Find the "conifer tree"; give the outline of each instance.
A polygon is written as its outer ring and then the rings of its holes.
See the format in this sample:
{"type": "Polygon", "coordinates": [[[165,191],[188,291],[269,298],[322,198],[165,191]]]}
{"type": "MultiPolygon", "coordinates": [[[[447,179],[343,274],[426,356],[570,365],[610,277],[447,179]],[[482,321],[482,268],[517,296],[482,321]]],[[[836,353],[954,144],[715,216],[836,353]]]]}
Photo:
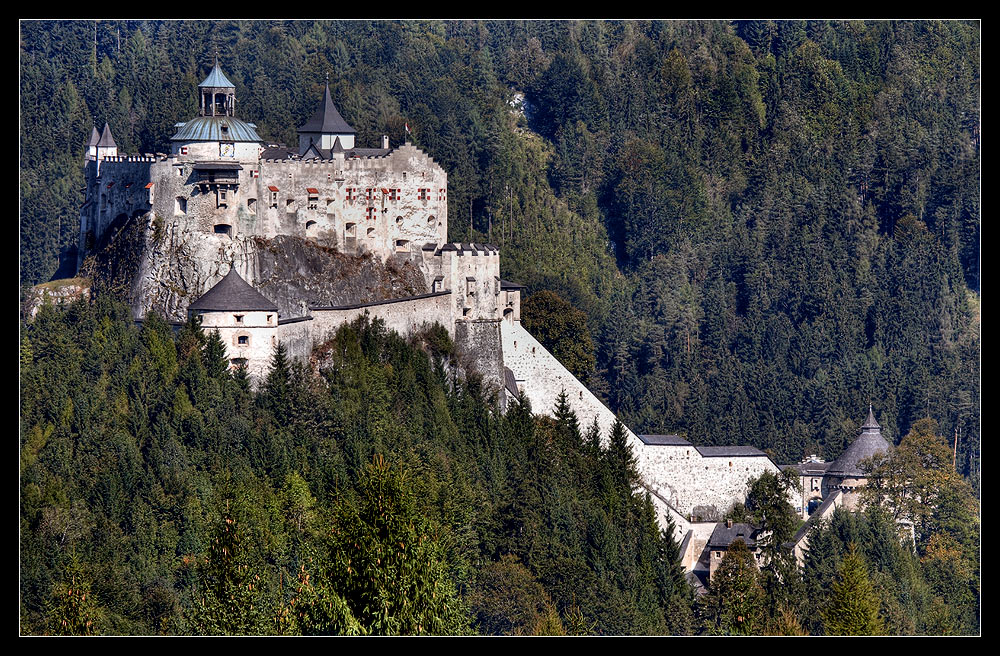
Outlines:
{"type": "Polygon", "coordinates": [[[825,634],[830,635],[880,635],[884,633],[884,624],[879,614],[879,599],[869,579],[867,566],[855,544],[851,543],[838,571],[838,578],[832,585],[829,603],[823,614],[825,634]]]}
{"type": "Polygon", "coordinates": [[[760,635],[764,632],[766,619],[765,593],[759,582],[759,573],[752,554],[743,539],[738,539],[731,543],[722,562],[712,577],[708,592],[702,602],[706,629],[709,633],[717,635],[760,635]]]}
{"type": "Polygon", "coordinates": [[[48,610],[49,632],[58,635],[96,635],[101,633],[103,614],[91,591],[91,581],[74,552],[66,569],[64,581],[53,586],[48,610]]]}

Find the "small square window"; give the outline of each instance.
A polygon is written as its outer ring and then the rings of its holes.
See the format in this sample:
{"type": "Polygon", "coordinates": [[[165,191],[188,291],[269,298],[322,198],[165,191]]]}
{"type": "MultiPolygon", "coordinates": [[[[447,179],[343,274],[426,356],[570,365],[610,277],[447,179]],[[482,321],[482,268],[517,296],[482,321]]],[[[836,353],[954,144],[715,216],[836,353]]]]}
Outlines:
{"type": "Polygon", "coordinates": [[[238,337],[238,344],[241,345],[249,345],[249,336],[243,335],[239,336],[238,337]]]}

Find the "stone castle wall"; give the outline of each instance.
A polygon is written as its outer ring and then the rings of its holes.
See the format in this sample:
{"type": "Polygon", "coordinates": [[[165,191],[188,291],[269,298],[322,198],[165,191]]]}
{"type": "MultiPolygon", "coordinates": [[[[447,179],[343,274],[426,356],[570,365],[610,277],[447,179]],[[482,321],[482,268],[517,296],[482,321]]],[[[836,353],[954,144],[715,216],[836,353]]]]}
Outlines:
{"type": "Polygon", "coordinates": [[[450,321],[449,302],[450,292],[444,291],[403,299],[399,299],[335,308],[311,308],[311,314],[313,319],[310,323],[314,343],[318,344],[330,338],[342,324],[351,322],[365,314],[382,319],[389,330],[394,330],[405,336],[411,332],[424,326],[437,322],[449,329],[449,334],[454,337],[455,323],[450,321]]]}
{"type": "Polygon", "coordinates": [[[766,456],[702,456],[694,446],[654,445],[644,445],[637,453],[640,463],[639,467],[649,485],[653,488],[669,503],[685,515],[692,514],[707,518],[710,514],[720,517],[734,504],[741,504],[745,501],[748,481],[767,471],[777,473],[780,469],[766,456]]]}
{"type": "Polygon", "coordinates": [[[447,237],[447,173],[431,158],[409,143],[379,157],[347,158],[337,153],[332,160],[261,160],[259,145],[224,162],[240,168],[212,183],[195,166],[208,160],[219,161],[218,152],[203,152],[196,147],[217,148],[211,144],[190,144],[186,155],[109,157],[98,163],[88,162],[88,203],[81,212],[80,260],[99,241],[116,216],[151,210],[158,218],[175,224],[179,230],[207,233],[221,232],[233,237],[290,235],[308,239],[348,254],[369,252],[386,259],[396,253],[418,253],[425,243],[444,243],[447,237]]]}

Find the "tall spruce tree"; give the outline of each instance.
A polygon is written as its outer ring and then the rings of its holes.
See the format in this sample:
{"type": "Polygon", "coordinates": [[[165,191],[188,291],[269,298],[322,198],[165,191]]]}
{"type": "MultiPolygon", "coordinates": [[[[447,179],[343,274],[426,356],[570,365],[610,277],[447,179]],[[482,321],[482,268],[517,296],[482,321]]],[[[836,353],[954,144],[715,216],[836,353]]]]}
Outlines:
{"type": "Polygon", "coordinates": [[[882,635],[885,630],[884,623],[879,614],[879,599],[869,578],[867,564],[854,543],[851,543],[838,571],[838,578],[833,582],[828,604],[823,613],[824,627],[826,635],[882,635]]]}

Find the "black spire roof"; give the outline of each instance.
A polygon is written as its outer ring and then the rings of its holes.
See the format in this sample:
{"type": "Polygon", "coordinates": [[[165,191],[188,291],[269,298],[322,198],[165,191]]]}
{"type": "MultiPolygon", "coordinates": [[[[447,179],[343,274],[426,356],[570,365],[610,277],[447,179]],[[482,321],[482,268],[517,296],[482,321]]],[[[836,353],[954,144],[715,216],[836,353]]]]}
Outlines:
{"type": "Polygon", "coordinates": [[[117,147],[110,130],[109,124],[106,122],[101,135],[100,139],[96,145],[100,147],[117,147]]]}
{"type": "Polygon", "coordinates": [[[297,132],[308,133],[324,133],[355,134],[356,132],[342,117],[332,102],[328,83],[327,83],[321,107],[308,122],[299,128],[297,132]]]}
{"type": "Polygon", "coordinates": [[[870,405],[868,417],[862,427],[862,434],[826,469],[826,474],[841,477],[861,477],[865,475],[860,466],[861,461],[871,457],[878,453],[887,453],[891,445],[881,436],[880,427],[874,417],[873,411],[870,405]]]}
{"type": "Polygon", "coordinates": [[[189,305],[188,310],[207,311],[278,311],[278,307],[241,278],[233,267],[226,276],[201,297],[189,305]]]}

